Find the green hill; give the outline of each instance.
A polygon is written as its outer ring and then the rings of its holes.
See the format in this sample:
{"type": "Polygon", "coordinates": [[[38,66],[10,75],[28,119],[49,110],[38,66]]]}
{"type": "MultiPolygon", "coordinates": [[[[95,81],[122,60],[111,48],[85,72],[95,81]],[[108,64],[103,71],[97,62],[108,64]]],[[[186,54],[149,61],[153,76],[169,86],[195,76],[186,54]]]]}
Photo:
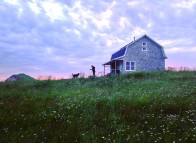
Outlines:
{"type": "Polygon", "coordinates": [[[34,78],[28,75],[21,73],[22,74],[18,74],[17,76],[22,79],[26,81],[30,81],[35,80],[34,78]]]}
{"type": "Polygon", "coordinates": [[[10,76],[9,78],[5,80],[5,82],[14,81],[32,81],[36,80],[28,75],[21,73],[22,74],[14,75],[10,76]]]}
{"type": "Polygon", "coordinates": [[[55,142],[62,143],[66,142],[95,143],[100,143],[104,142],[109,143],[134,143],[175,142],[180,142],[187,143],[196,142],[196,71],[181,71],[177,72],[169,71],[163,72],[139,72],[106,78],[105,77],[84,79],[84,78],[66,80],[52,81],[54,80],[18,82],[10,82],[0,83],[0,142],[7,142],[11,143],[20,142],[55,142]]]}

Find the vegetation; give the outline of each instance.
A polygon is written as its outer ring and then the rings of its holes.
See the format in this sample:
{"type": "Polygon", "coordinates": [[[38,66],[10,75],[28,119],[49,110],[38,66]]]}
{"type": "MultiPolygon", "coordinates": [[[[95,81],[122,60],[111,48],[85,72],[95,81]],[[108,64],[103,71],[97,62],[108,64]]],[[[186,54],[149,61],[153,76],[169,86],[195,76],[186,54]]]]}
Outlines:
{"type": "Polygon", "coordinates": [[[13,78],[15,78],[14,82],[15,81],[34,81],[35,79],[25,74],[21,73],[22,74],[14,75],[13,75],[6,80],[4,81],[7,82],[13,81],[12,77],[13,78]],[[11,79],[10,80],[10,78],[11,78],[11,79]]]}
{"type": "Polygon", "coordinates": [[[0,83],[0,143],[13,143],[18,142],[23,143],[40,142],[63,143],[67,142],[114,143],[137,143],[167,142],[176,143],[181,142],[186,143],[196,142],[196,71],[167,71],[163,72],[140,72],[106,78],[104,77],[83,79],[85,78],[53,81],[55,80],[16,82],[10,82],[0,83]]]}
{"type": "Polygon", "coordinates": [[[22,74],[18,74],[17,76],[22,79],[25,80],[32,81],[30,80],[35,80],[35,79],[25,74],[21,73],[22,74]]]}

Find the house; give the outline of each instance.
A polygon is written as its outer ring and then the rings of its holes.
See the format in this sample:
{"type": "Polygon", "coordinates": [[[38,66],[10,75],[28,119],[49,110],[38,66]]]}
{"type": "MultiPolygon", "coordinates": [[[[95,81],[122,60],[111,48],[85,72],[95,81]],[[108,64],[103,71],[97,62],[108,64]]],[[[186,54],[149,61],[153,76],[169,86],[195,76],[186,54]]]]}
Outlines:
{"type": "Polygon", "coordinates": [[[165,59],[167,59],[166,54],[165,56],[164,48],[159,44],[147,35],[143,35],[143,36],[135,40],[130,43],[126,45],[116,52],[112,54],[110,61],[107,62],[103,64],[104,68],[104,76],[105,74],[105,68],[106,66],[110,66],[110,72],[113,73],[123,73],[137,71],[161,71],[165,70],[165,59]]]}

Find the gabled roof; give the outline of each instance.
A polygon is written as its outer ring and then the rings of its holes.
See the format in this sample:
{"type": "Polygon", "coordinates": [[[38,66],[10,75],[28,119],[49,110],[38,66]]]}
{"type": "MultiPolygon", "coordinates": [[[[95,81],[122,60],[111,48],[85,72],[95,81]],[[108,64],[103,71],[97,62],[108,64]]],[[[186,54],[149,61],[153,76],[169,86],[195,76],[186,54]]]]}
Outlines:
{"type": "Polygon", "coordinates": [[[138,41],[144,37],[146,37],[150,40],[156,44],[160,47],[164,58],[167,59],[166,55],[165,54],[163,46],[162,46],[151,38],[147,35],[146,34],[142,36],[136,40],[128,44],[127,46],[131,45],[138,41]]]}
{"type": "Polygon", "coordinates": [[[125,46],[118,51],[113,54],[112,55],[110,60],[118,59],[124,56],[126,51],[126,48],[128,47],[125,46]]]}
{"type": "Polygon", "coordinates": [[[107,65],[108,64],[112,61],[117,60],[125,56],[128,45],[129,46],[135,43],[141,39],[145,37],[147,38],[156,44],[160,47],[164,58],[166,59],[167,58],[164,51],[163,46],[162,46],[147,35],[146,34],[142,36],[134,41],[130,42],[130,43],[123,47],[119,50],[116,52],[112,54],[110,61],[102,65],[107,65]]]}

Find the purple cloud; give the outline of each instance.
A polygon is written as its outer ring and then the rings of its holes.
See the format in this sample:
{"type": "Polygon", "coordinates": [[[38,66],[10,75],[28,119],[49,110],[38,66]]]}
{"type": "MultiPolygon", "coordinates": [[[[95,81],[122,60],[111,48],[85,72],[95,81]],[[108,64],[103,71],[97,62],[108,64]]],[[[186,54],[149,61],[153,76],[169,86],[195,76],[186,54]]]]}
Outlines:
{"type": "Polygon", "coordinates": [[[33,76],[42,74],[47,75],[53,74],[60,75],[69,75],[72,73],[80,71],[90,75],[89,67],[93,64],[97,67],[97,71],[103,71],[102,64],[110,59],[111,54],[120,48],[133,40],[133,36],[137,38],[143,34],[147,34],[164,46],[168,59],[165,66],[188,66],[195,69],[195,65],[196,43],[196,22],[195,18],[196,14],[196,1],[147,1],[146,0],[140,1],[133,0],[133,1],[124,0],[120,1],[111,0],[109,1],[103,0],[95,2],[91,0],[83,1],[66,1],[61,0],[47,1],[20,1],[13,3],[4,0],[0,5],[0,63],[0,78],[4,78],[18,72],[22,72],[33,76]]]}

